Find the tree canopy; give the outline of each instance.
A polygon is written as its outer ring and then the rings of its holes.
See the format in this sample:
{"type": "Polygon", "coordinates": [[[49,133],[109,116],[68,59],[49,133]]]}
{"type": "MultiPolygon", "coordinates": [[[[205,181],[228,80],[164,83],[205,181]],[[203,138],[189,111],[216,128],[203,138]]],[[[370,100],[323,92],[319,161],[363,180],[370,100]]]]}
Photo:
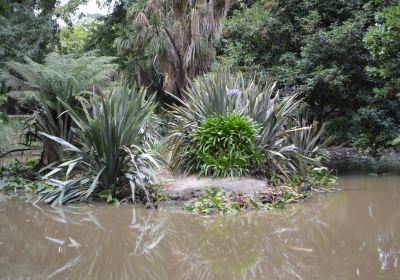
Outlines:
{"type": "MultiPolygon", "coordinates": [[[[25,57],[41,64],[46,54],[55,51],[78,58],[86,53],[95,51],[99,55],[116,57],[120,73],[132,83],[137,83],[157,92],[160,103],[169,102],[166,92],[179,97],[190,81],[198,75],[223,68],[242,72],[249,76],[256,73],[259,81],[276,81],[284,95],[297,95],[302,99],[307,116],[329,122],[328,131],[335,136],[335,144],[347,144],[371,151],[395,147],[399,141],[400,106],[399,102],[400,72],[399,44],[400,34],[400,3],[396,0],[354,0],[350,1],[310,0],[255,0],[241,1],[219,0],[205,1],[157,0],[99,1],[110,8],[109,14],[85,21],[71,22],[72,17],[84,0],[72,0],[61,6],[57,0],[22,0],[18,1],[2,0],[0,4],[0,70],[9,61],[22,62],[25,57]],[[58,26],[62,19],[67,25],[58,26]]],[[[22,111],[14,106],[15,102],[6,93],[10,90],[4,80],[0,90],[0,108],[9,112],[22,111]]]]}

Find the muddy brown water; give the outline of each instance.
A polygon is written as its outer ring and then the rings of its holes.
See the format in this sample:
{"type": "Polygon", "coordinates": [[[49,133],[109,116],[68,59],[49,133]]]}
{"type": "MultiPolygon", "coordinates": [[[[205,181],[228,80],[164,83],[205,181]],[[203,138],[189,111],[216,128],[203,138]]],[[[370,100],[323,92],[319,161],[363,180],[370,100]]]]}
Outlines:
{"type": "Polygon", "coordinates": [[[152,212],[139,207],[125,206],[117,207],[93,205],[89,206],[55,208],[34,206],[20,198],[0,195],[0,279],[306,279],[400,279],[400,176],[363,177],[341,177],[338,187],[348,189],[334,193],[315,195],[304,203],[293,205],[284,210],[243,212],[237,215],[204,217],[184,213],[177,208],[162,208],[152,212]]]}

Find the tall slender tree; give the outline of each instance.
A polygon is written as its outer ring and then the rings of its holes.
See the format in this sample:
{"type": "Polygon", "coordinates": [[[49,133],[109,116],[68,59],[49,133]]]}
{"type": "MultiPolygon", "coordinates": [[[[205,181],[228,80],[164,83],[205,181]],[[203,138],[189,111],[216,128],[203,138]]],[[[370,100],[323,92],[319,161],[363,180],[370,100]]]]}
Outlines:
{"type": "Polygon", "coordinates": [[[207,71],[215,56],[215,46],[220,37],[222,29],[222,23],[233,1],[229,0],[152,0],[148,1],[140,0],[129,3],[126,8],[128,20],[131,24],[128,28],[126,36],[116,39],[120,51],[134,54],[139,82],[144,83],[150,79],[147,65],[154,64],[153,70],[162,76],[162,90],[181,96],[179,91],[186,86],[187,80],[207,71]]]}

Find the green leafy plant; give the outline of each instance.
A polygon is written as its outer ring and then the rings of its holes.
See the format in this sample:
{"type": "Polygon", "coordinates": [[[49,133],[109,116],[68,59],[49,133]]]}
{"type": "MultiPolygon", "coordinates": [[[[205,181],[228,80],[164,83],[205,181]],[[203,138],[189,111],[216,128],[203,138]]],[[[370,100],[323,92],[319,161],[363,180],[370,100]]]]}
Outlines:
{"type": "Polygon", "coordinates": [[[206,188],[203,195],[185,204],[184,209],[189,212],[206,215],[215,214],[231,214],[239,212],[242,209],[268,209],[283,208],[286,204],[298,202],[307,197],[309,193],[308,192],[300,193],[289,187],[282,187],[276,190],[263,192],[261,191],[246,195],[233,193],[228,195],[218,187],[213,188],[206,188]]]}
{"type": "Polygon", "coordinates": [[[255,166],[260,162],[261,156],[254,143],[257,131],[254,122],[247,118],[235,113],[224,116],[210,116],[203,120],[191,135],[194,143],[192,147],[193,158],[196,171],[200,171],[200,175],[219,177],[236,176],[242,176],[250,173],[250,168],[255,166]]]}
{"type": "Polygon", "coordinates": [[[133,87],[130,90],[126,84],[122,84],[109,95],[101,96],[93,95],[91,107],[85,102],[81,102],[82,112],[63,102],[77,128],[75,140],[78,145],[76,146],[58,137],[46,134],[44,136],[62,145],[70,153],[70,158],[48,173],[45,177],[50,178],[63,170],[67,180],[63,181],[52,179],[50,181],[54,188],[41,192],[39,200],[55,205],[59,205],[79,201],[83,201],[94,198],[99,193],[110,188],[114,191],[127,185],[134,201],[136,185],[145,188],[146,184],[153,184],[155,179],[153,171],[157,166],[157,161],[149,149],[150,142],[154,141],[152,123],[156,120],[153,111],[155,107],[154,96],[148,97],[145,89],[133,87]],[[73,178],[68,180],[68,176],[73,178]]]}
{"type": "Polygon", "coordinates": [[[296,150],[292,153],[288,153],[287,157],[291,162],[294,169],[291,173],[292,176],[298,176],[301,180],[305,181],[309,173],[310,168],[321,167],[327,161],[328,157],[324,150],[332,140],[332,137],[327,137],[324,141],[320,141],[321,137],[325,130],[325,124],[320,124],[315,121],[309,124],[306,119],[298,117],[295,121],[295,124],[298,128],[291,129],[288,133],[288,141],[293,144],[296,150]]]}
{"type": "MultiPolygon", "coordinates": [[[[28,58],[25,58],[25,63],[13,62],[6,63],[6,71],[0,72],[0,78],[6,82],[6,84],[14,89],[6,94],[18,100],[23,99],[33,99],[37,101],[39,105],[39,109],[35,111],[35,125],[38,131],[51,135],[56,136],[66,141],[72,141],[71,119],[61,103],[62,102],[74,108],[79,105],[78,95],[86,91],[90,91],[95,84],[104,80],[107,75],[117,66],[111,62],[115,59],[112,57],[97,57],[93,55],[86,55],[76,59],[69,56],[62,56],[55,53],[47,55],[43,64],[39,64],[28,58]]],[[[40,164],[44,166],[63,157],[63,150],[61,145],[56,145],[45,138],[44,140],[42,157],[40,164]]]]}
{"type": "Polygon", "coordinates": [[[191,82],[184,95],[184,99],[178,99],[179,104],[171,106],[171,132],[163,143],[165,156],[170,159],[172,171],[188,173],[193,172],[190,162],[193,156],[192,149],[193,141],[191,134],[202,121],[210,116],[219,116],[237,113],[247,117],[256,123],[258,130],[255,143],[260,149],[263,155],[262,162],[264,166],[262,173],[272,175],[276,172],[283,172],[290,167],[291,162],[285,158],[284,153],[295,152],[296,148],[287,141],[293,119],[300,107],[300,101],[296,100],[296,95],[281,97],[275,88],[275,84],[258,84],[254,78],[247,79],[240,73],[235,74],[227,71],[214,72],[198,78],[191,82]]]}
{"type": "Polygon", "coordinates": [[[337,177],[332,174],[331,173],[326,167],[313,167],[309,173],[308,180],[313,187],[328,187],[336,183],[337,181],[337,177]]]}
{"type": "Polygon", "coordinates": [[[22,163],[17,160],[16,162],[9,165],[0,167],[0,191],[10,191],[28,193],[35,193],[48,187],[47,183],[43,180],[41,180],[38,174],[32,171],[31,167],[29,162],[22,163]]]}
{"type": "Polygon", "coordinates": [[[193,213],[206,215],[219,213],[224,214],[232,214],[240,211],[239,205],[235,202],[230,201],[225,192],[222,191],[221,188],[207,188],[202,196],[198,198],[194,201],[189,202],[184,206],[185,210],[193,213]]]}
{"type": "Polygon", "coordinates": [[[307,197],[309,193],[299,193],[290,188],[287,188],[289,189],[279,194],[279,196],[273,201],[267,204],[266,207],[267,208],[271,209],[276,208],[284,208],[286,204],[290,203],[294,203],[299,201],[307,197]]]}

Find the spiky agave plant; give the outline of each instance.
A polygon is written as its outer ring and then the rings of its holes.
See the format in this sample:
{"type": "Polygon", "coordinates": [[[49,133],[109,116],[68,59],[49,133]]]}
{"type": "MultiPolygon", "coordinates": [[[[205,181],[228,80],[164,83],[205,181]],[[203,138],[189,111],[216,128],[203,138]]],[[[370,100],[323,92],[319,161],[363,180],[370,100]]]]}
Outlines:
{"type": "Polygon", "coordinates": [[[254,82],[248,84],[240,74],[236,76],[228,72],[219,72],[217,73],[210,73],[189,82],[189,86],[184,92],[184,96],[182,99],[176,98],[177,104],[170,106],[171,123],[169,124],[170,128],[170,133],[164,140],[162,145],[164,156],[170,160],[170,165],[173,171],[178,173],[180,172],[189,173],[195,169],[190,162],[192,140],[190,135],[203,120],[209,116],[214,115],[226,115],[230,113],[237,113],[242,114],[246,107],[246,102],[244,96],[256,94],[257,88],[254,82]]]}
{"type": "Polygon", "coordinates": [[[270,175],[277,173],[284,175],[291,170],[295,170],[295,167],[292,162],[286,155],[296,153],[297,148],[288,140],[288,134],[292,128],[291,124],[298,113],[301,102],[296,95],[281,97],[276,89],[276,83],[271,83],[259,88],[259,93],[247,96],[247,114],[260,126],[260,130],[257,144],[263,152],[264,156],[264,170],[261,170],[262,173],[270,175]]]}
{"type": "Polygon", "coordinates": [[[148,152],[149,145],[157,139],[152,134],[151,124],[156,120],[153,112],[155,107],[154,96],[147,97],[145,88],[138,89],[135,87],[129,88],[127,84],[122,84],[109,95],[103,96],[93,95],[91,108],[86,101],[81,103],[82,110],[78,110],[63,102],[77,128],[75,140],[76,146],[58,137],[44,134],[44,136],[60,144],[70,153],[71,157],[49,173],[45,177],[50,178],[62,171],[66,174],[66,181],[50,180],[56,187],[40,192],[40,200],[55,205],[90,199],[100,192],[106,189],[114,190],[129,182],[133,198],[136,186],[145,187],[146,183],[152,183],[155,178],[153,171],[157,166],[157,161],[152,153],[148,152]]]}
{"type": "Polygon", "coordinates": [[[235,74],[225,71],[221,71],[200,77],[189,83],[189,87],[184,93],[184,99],[178,99],[179,104],[171,106],[172,121],[170,125],[171,133],[163,143],[165,155],[170,160],[173,171],[188,173],[194,169],[190,164],[191,147],[193,143],[190,133],[197,127],[202,120],[211,115],[224,115],[235,112],[249,117],[259,125],[260,129],[257,139],[257,143],[264,155],[265,166],[263,172],[268,173],[277,168],[279,172],[284,173],[286,169],[294,169],[293,163],[284,156],[285,152],[295,152],[296,147],[287,141],[289,130],[288,126],[296,116],[300,103],[296,96],[280,97],[278,92],[275,88],[275,84],[268,84],[263,85],[256,82],[254,78],[246,79],[241,73],[235,74]]]}
{"type": "Polygon", "coordinates": [[[321,137],[325,130],[325,123],[320,124],[316,121],[309,123],[306,118],[298,117],[293,125],[298,128],[291,129],[288,134],[288,141],[294,145],[296,149],[296,153],[288,153],[286,156],[290,159],[293,164],[295,173],[304,180],[306,180],[310,169],[317,167],[322,167],[327,159],[327,155],[324,150],[332,140],[332,137],[328,137],[323,141],[321,143],[321,137]]]}

